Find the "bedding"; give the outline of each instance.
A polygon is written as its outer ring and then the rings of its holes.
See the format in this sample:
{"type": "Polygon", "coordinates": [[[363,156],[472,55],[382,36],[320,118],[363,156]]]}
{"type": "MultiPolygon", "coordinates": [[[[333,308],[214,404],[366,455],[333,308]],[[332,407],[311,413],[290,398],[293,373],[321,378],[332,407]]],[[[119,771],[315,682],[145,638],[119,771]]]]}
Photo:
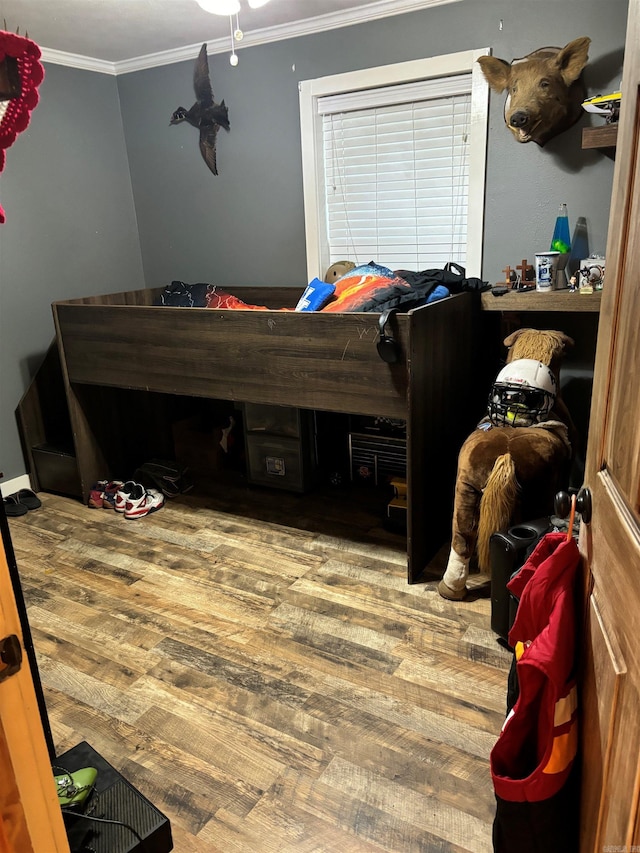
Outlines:
{"type": "Polygon", "coordinates": [[[175,280],[163,290],[154,304],[175,307],[206,307],[207,303],[206,298],[209,285],[205,283],[189,284],[175,280]]]}
{"type": "Polygon", "coordinates": [[[328,312],[374,311],[378,312],[398,306],[404,302],[416,301],[416,294],[405,280],[394,274],[392,270],[371,261],[369,264],[358,266],[336,280],[334,298],[322,310],[328,312]]]}
{"type": "MultiPolygon", "coordinates": [[[[387,310],[409,310],[465,290],[484,289],[490,285],[477,279],[466,279],[464,269],[455,264],[448,264],[444,270],[428,270],[421,272],[395,271],[372,261],[349,270],[333,283],[325,283],[316,278],[307,285],[293,311],[320,311],[330,313],[361,312],[372,312],[381,313],[387,310]]],[[[176,307],[203,307],[219,309],[272,310],[263,305],[248,303],[216,285],[202,283],[190,285],[180,281],[172,281],[154,303],[176,307]]],[[[291,311],[289,307],[274,310],[291,311]]]]}
{"type": "Polygon", "coordinates": [[[209,285],[206,297],[206,308],[213,308],[259,310],[269,310],[266,306],[249,304],[215,285],[209,285]]]}

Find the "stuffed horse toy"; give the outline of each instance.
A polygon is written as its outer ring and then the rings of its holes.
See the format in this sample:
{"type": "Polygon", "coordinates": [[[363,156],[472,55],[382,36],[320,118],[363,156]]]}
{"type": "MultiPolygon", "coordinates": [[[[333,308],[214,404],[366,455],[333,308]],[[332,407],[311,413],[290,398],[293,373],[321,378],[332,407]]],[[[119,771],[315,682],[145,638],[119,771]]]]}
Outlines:
{"type": "Polygon", "coordinates": [[[464,443],[459,453],[452,528],[452,545],[446,569],[437,591],[446,599],[458,601],[464,599],[471,558],[477,553],[478,566],[483,571],[490,571],[489,541],[492,534],[522,520],[529,520],[551,514],[555,494],[567,481],[576,431],[569,414],[559,395],[559,366],[565,350],[575,342],[562,332],[520,329],[503,340],[508,352],[505,367],[500,371],[492,387],[487,415],[464,443]]]}

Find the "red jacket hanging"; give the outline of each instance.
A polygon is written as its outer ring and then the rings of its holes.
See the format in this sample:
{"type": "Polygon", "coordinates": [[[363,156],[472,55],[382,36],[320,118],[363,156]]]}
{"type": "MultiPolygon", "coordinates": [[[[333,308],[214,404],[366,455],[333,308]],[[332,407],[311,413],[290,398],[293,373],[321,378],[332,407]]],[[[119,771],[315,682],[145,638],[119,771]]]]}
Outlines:
{"type": "Polygon", "coordinates": [[[507,586],[520,601],[515,620],[509,635],[509,643],[516,653],[519,696],[490,755],[491,774],[497,797],[510,802],[533,803],[548,799],[559,792],[569,777],[578,747],[577,696],[575,674],[576,623],[574,581],[580,553],[573,538],[567,541],[565,533],[550,533],[543,538],[518,574],[507,586]]]}

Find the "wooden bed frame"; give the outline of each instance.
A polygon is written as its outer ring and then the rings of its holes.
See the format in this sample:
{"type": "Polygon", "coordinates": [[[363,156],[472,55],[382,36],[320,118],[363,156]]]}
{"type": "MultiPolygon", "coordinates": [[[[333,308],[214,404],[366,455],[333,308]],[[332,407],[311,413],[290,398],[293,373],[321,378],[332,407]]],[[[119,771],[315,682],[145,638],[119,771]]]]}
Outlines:
{"type": "MultiPolygon", "coordinates": [[[[460,405],[478,380],[474,368],[479,301],[476,294],[465,293],[392,317],[388,327],[403,353],[398,364],[386,364],[377,353],[378,313],[319,313],[164,307],[152,305],[161,289],[149,289],[53,303],[55,326],[83,495],[87,497],[93,481],[122,473],[116,466],[132,456],[139,464],[164,448],[154,445],[154,423],[160,402],[174,395],[297,407],[302,409],[406,419],[407,429],[408,530],[408,582],[423,580],[425,566],[449,537],[457,454],[478,413],[460,405]],[[134,398],[138,415],[130,416],[134,398]],[[147,417],[139,415],[141,400],[147,417]]],[[[275,308],[296,306],[300,288],[229,288],[241,300],[275,308]]]]}

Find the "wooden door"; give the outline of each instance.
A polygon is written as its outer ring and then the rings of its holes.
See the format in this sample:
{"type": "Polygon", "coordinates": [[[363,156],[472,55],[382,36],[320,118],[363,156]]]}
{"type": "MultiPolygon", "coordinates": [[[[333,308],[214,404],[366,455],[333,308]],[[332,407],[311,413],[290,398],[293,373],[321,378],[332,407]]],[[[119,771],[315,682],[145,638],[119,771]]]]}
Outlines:
{"type": "MultiPolygon", "coordinates": [[[[70,853],[58,800],[29,663],[24,647],[22,632],[4,547],[0,547],[0,640],[13,635],[18,638],[23,652],[19,671],[0,680],[0,853],[70,853]]],[[[5,660],[0,660],[0,679],[7,668],[5,660]]],[[[10,664],[11,657],[6,650],[3,657],[10,664]]]]}
{"type": "Polygon", "coordinates": [[[640,822],[638,810],[640,786],[640,535],[640,50],[640,0],[630,0],[623,78],[623,96],[618,135],[606,263],[606,277],[599,327],[585,483],[592,490],[592,523],[581,526],[580,549],[585,559],[585,644],[583,687],[581,853],[640,850],[640,822]]]}

